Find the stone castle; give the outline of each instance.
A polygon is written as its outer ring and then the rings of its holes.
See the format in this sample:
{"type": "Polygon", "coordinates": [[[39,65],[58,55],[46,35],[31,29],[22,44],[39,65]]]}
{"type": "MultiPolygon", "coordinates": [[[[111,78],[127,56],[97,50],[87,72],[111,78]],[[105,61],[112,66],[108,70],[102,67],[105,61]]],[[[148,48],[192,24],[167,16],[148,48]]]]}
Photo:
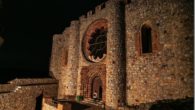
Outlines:
{"type": "Polygon", "coordinates": [[[78,20],[73,20],[69,27],[65,28],[62,34],[57,34],[53,36],[53,43],[50,70],[51,74],[59,81],[58,95],[58,99],[74,99],[81,96],[85,99],[92,99],[93,93],[96,91],[100,100],[104,103],[107,109],[117,109],[122,106],[127,106],[138,105],[146,103],[153,103],[160,100],[173,99],[184,99],[187,97],[193,97],[193,15],[193,1],[181,0],[157,0],[128,0],[124,1],[120,0],[110,0],[96,7],[85,15],[81,16],[78,20]]]}
{"type": "Polygon", "coordinates": [[[52,52],[50,62],[50,75],[54,78],[36,79],[16,79],[5,84],[0,84],[0,110],[64,110],[84,110],[78,106],[75,108],[74,104],[79,103],[89,106],[85,110],[94,110],[99,110],[103,108],[107,110],[193,110],[193,91],[194,71],[193,62],[194,58],[193,43],[194,38],[193,31],[193,0],[110,0],[101,4],[88,12],[77,20],[71,21],[70,26],[66,28],[61,34],[57,34],[53,36],[53,41],[52,52]],[[95,92],[97,93],[97,100],[92,99],[95,92]]]}

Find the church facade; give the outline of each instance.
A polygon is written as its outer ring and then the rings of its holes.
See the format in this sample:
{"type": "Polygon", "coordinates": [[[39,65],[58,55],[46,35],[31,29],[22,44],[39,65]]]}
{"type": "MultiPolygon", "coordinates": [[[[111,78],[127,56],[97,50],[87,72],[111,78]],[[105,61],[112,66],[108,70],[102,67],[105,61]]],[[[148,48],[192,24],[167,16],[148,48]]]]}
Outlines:
{"type": "Polygon", "coordinates": [[[62,99],[69,98],[76,99],[76,97],[84,97],[84,99],[93,99],[93,93],[97,92],[97,98],[104,103],[107,109],[117,109],[122,106],[127,106],[138,105],[146,103],[153,103],[160,100],[174,99],[184,99],[187,97],[193,97],[193,23],[193,1],[183,0],[130,0],[123,1],[123,0],[109,0],[96,7],[85,15],[81,16],[78,20],[71,21],[70,26],[66,28],[61,34],[55,34],[53,37],[53,42],[50,69],[52,76],[59,80],[58,99],[62,99]]]}

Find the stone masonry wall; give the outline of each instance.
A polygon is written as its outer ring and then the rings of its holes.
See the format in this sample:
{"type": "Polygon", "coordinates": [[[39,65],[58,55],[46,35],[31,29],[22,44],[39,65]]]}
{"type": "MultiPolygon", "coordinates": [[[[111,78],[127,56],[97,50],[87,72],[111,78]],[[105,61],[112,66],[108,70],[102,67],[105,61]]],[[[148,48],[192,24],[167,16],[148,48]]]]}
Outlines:
{"type": "Polygon", "coordinates": [[[137,105],[143,103],[154,102],[158,100],[169,99],[176,99],[188,97],[193,97],[193,33],[193,0],[162,0],[158,1],[154,0],[133,0],[130,4],[126,5],[126,16],[125,20],[126,24],[126,59],[127,81],[126,92],[128,105],[137,105]],[[136,39],[139,36],[141,27],[144,24],[148,24],[156,34],[158,40],[153,42],[158,44],[157,51],[152,53],[139,55],[136,49],[138,45],[136,39]]]}
{"type": "Polygon", "coordinates": [[[55,78],[58,79],[60,79],[61,71],[63,64],[62,60],[63,61],[64,54],[63,56],[64,44],[65,40],[62,34],[55,34],[53,37],[52,51],[50,63],[50,75],[55,78]]]}
{"type": "Polygon", "coordinates": [[[66,91],[69,91],[67,95],[74,95],[76,89],[76,95],[81,95],[81,70],[85,67],[91,66],[95,68],[98,65],[106,64],[106,106],[109,105],[115,109],[120,104],[119,101],[125,100],[127,105],[139,105],[143,103],[152,103],[159,100],[170,99],[178,99],[188,97],[193,97],[193,29],[193,0],[162,0],[158,1],[150,0],[126,0],[128,4],[124,5],[114,0],[110,0],[100,5],[79,18],[79,24],[74,28],[68,27],[61,36],[61,40],[70,36],[61,44],[57,44],[56,48],[60,48],[63,47],[61,54],[59,49],[55,54],[57,59],[51,61],[54,61],[50,67],[56,76],[61,78],[59,85],[59,92],[60,96],[66,95],[66,91]],[[107,55],[105,59],[97,63],[90,62],[85,57],[82,50],[82,45],[85,34],[93,22],[100,19],[104,19],[108,21],[107,46],[107,55]],[[148,53],[144,54],[140,52],[141,46],[140,40],[141,34],[141,27],[145,24],[150,27],[152,35],[152,53],[148,53]],[[66,58],[65,52],[68,51],[67,60],[68,58],[67,66],[63,64],[66,58]],[[78,35],[77,39],[70,37],[73,31],[75,35],[78,35]],[[68,86],[69,90],[66,90],[68,83],[73,83],[73,86],[68,86]],[[72,44],[71,47],[67,46],[68,42],[72,44]],[[63,73],[60,76],[59,73],[63,73]],[[69,94],[71,92],[74,94],[69,94]]]}
{"type": "Polygon", "coordinates": [[[123,103],[125,98],[125,88],[124,90],[125,84],[125,54],[124,47],[125,49],[124,40],[125,39],[124,32],[124,7],[123,9],[124,5],[123,2],[120,0],[116,1],[114,0],[110,0],[109,8],[110,6],[109,12],[110,12],[109,16],[109,20],[110,20],[108,24],[110,26],[108,30],[107,41],[107,62],[106,69],[107,73],[106,78],[106,106],[110,109],[117,109],[121,102],[122,103],[123,103]]]}
{"type": "Polygon", "coordinates": [[[78,67],[79,65],[79,55],[78,53],[79,49],[79,45],[77,45],[79,41],[79,21],[75,21],[77,20],[73,21],[72,20],[69,33],[70,37],[69,35],[69,39],[68,46],[69,44],[68,51],[68,56],[67,67],[65,71],[67,72],[63,74],[63,82],[65,86],[65,90],[64,88],[65,94],[67,96],[76,96],[77,86],[78,67]]]}
{"type": "MultiPolygon", "coordinates": [[[[80,67],[84,66],[88,66],[92,64],[96,64],[94,63],[93,63],[87,60],[84,55],[82,49],[83,47],[82,46],[83,40],[85,36],[85,34],[88,29],[90,25],[91,24],[95,21],[101,19],[109,20],[108,19],[108,10],[107,12],[108,8],[108,3],[107,2],[100,5],[95,8],[95,12],[93,14],[91,9],[87,14],[88,15],[84,15],[79,18],[80,24],[80,30],[79,28],[80,34],[79,32],[80,38],[79,36],[80,40],[80,43],[76,45],[79,45],[80,49],[79,47],[79,56],[80,54],[79,58],[80,60],[79,64],[80,62],[80,67]],[[103,5],[105,5],[105,7],[102,7],[102,10],[101,7],[103,5]]],[[[101,62],[99,63],[104,63],[105,65],[106,61],[104,60],[101,62]]],[[[91,28],[93,28],[92,26],[91,28]]]]}
{"type": "Polygon", "coordinates": [[[47,97],[56,97],[57,95],[57,81],[52,79],[16,79],[9,84],[3,85],[0,86],[0,110],[35,110],[36,104],[36,98],[42,94],[47,97]],[[9,87],[8,88],[8,89],[4,87],[5,86],[9,87]],[[10,87],[12,86],[13,88],[10,87]]]}
{"type": "Polygon", "coordinates": [[[67,67],[68,59],[69,59],[68,55],[69,43],[70,32],[69,34],[70,28],[66,28],[62,34],[61,35],[62,39],[64,39],[64,41],[62,45],[63,48],[61,54],[58,54],[58,57],[62,57],[58,59],[62,60],[61,61],[61,65],[59,65],[60,67],[60,72],[61,72],[59,80],[58,97],[60,99],[64,98],[65,92],[65,83],[64,81],[66,77],[67,67]]]}

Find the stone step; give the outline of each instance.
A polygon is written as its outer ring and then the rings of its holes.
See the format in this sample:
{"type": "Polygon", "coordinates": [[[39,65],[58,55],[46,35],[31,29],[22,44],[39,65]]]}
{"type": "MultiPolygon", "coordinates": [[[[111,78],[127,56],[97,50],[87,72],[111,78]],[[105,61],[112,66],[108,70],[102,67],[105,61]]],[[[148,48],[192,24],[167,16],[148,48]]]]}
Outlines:
{"type": "Polygon", "coordinates": [[[99,100],[96,101],[92,99],[86,99],[82,101],[82,103],[86,103],[91,104],[97,106],[102,106],[103,102],[104,101],[97,101],[99,100]]]}

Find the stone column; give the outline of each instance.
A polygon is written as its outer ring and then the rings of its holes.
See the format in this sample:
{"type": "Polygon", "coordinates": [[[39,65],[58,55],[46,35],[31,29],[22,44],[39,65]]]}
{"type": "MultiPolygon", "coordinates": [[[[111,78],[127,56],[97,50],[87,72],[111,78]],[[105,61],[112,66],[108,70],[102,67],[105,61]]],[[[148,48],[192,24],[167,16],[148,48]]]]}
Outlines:
{"type": "Polygon", "coordinates": [[[120,103],[118,102],[124,102],[125,98],[125,88],[124,90],[125,84],[125,45],[124,41],[125,37],[124,20],[124,6],[122,1],[120,0],[110,0],[109,3],[109,20],[108,24],[109,28],[108,27],[107,46],[107,64],[106,71],[107,69],[106,82],[106,106],[108,110],[113,109],[111,110],[116,110],[119,106],[120,103]]]}
{"type": "Polygon", "coordinates": [[[66,72],[64,78],[65,92],[65,96],[69,97],[69,96],[73,97],[71,96],[76,96],[77,80],[78,73],[79,61],[79,44],[78,46],[79,42],[79,21],[72,21],[71,24],[69,32],[68,49],[68,59],[66,72]]]}

